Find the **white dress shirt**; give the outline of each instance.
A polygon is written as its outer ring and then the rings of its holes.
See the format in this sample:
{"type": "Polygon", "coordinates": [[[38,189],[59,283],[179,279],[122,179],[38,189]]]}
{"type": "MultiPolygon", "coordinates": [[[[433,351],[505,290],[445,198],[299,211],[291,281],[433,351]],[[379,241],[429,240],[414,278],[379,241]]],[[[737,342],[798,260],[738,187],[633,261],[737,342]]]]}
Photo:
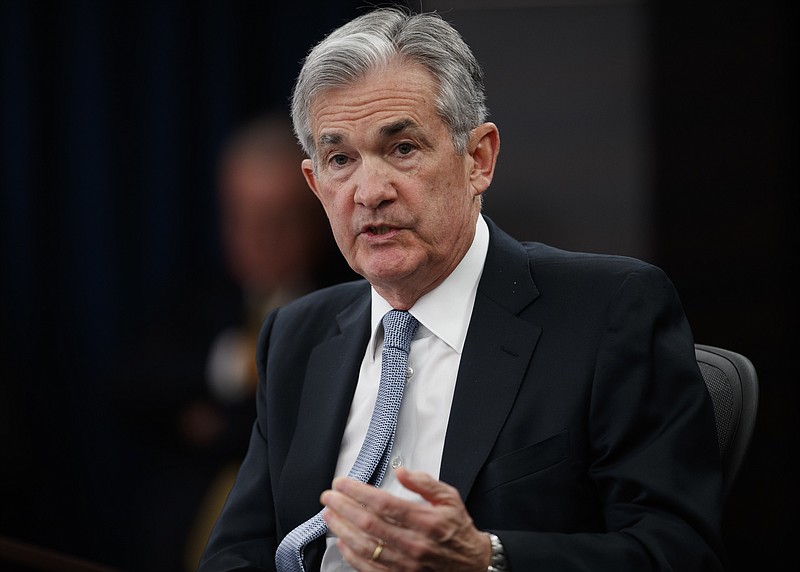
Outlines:
{"type": "MultiPolygon", "coordinates": [[[[392,469],[401,466],[417,471],[425,471],[438,479],[445,437],[460,360],[489,243],[488,226],[479,215],[473,242],[463,259],[442,284],[419,299],[408,311],[421,323],[411,345],[409,361],[410,374],[404,391],[390,464],[380,488],[402,498],[421,501],[418,495],[405,489],[397,480],[392,469]]],[[[371,306],[371,336],[362,362],[357,385],[341,445],[335,475],[346,476],[354,463],[365,437],[376,400],[380,378],[383,337],[382,318],[392,307],[373,288],[371,306]]],[[[322,572],[347,571],[353,570],[342,558],[335,544],[335,537],[329,533],[327,537],[327,547],[321,568],[322,572]]]]}

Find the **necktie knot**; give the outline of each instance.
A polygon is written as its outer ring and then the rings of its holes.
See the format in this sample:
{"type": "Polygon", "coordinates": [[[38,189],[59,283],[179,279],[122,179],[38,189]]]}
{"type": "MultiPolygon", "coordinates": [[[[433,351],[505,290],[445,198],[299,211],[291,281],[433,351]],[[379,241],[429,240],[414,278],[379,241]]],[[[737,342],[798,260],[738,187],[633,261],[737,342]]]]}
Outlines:
{"type": "Polygon", "coordinates": [[[409,312],[393,309],[386,313],[383,318],[384,334],[384,348],[395,348],[400,350],[407,354],[410,350],[411,341],[418,327],[418,321],[409,312]]]}

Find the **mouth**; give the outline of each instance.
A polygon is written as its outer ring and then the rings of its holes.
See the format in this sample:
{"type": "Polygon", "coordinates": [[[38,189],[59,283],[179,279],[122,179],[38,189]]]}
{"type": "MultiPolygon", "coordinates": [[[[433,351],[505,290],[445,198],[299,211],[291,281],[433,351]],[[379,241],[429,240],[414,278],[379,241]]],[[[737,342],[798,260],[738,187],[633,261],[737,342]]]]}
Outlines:
{"type": "Polygon", "coordinates": [[[384,225],[378,226],[368,226],[364,229],[366,233],[377,236],[384,235],[392,231],[393,229],[392,227],[384,225]]]}
{"type": "Polygon", "coordinates": [[[396,226],[391,224],[380,222],[374,224],[366,224],[361,227],[360,237],[366,240],[373,244],[382,244],[393,241],[398,237],[405,227],[396,226]]]}

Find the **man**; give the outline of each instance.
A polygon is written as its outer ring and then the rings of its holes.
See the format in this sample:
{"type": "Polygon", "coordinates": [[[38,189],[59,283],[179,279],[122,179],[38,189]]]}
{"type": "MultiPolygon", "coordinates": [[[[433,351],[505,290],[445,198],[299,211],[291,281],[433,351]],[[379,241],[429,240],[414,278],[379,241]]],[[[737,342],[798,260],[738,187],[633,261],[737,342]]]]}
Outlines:
{"type": "Polygon", "coordinates": [[[711,403],[694,359],[692,336],[674,289],[660,270],[634,259],[564,252],[541,244],[516,242],[480,214],[482,195],[491,183],[499,147],[498,129],[486,120],[481,70],[457,32],[437,16],[382,9],[364,15],[334,31],[308,54],[294,90],[294,128],[309,157],[302,165],[306,180],[325,208],[339,247],[352,268],[368,280],[320,291],[269,315],[262,329],[258,350],[258,415],[246,461],[207,546],[201,570],[331,570],[572,571],[720,570],[721,478],[711,403]],[[383,477],[352,478],[373,435],[371,411],[383,402],[382,346],[395,329],[381,318],[391,310],[408,310],[419,325],[410,346],[408,377],[395,430],[380,462],[390,464],[383,477]]]}

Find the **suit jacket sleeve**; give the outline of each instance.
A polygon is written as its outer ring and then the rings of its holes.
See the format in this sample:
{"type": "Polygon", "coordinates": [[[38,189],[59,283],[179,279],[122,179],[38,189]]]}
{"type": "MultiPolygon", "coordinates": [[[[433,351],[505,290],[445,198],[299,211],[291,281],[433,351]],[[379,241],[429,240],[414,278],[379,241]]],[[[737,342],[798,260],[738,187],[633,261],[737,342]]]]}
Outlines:
{"type": "Polygon", "coordinates": [[[262,425],[266,418],[266,409],[264,377],[267,342],[276,314],[271,314],[263,326],[259,340],[258,365],[259,378],[257,403],[258,415],[254,425],[248,450],[231,493],[219,518],[212,531],[199,568],[199,572],[244,571],[275,571],[274,555],[277,548],[275,514],[270,473],[268,465],[269,453],[268,440],[262,425]]]}
{"type": "MultiPolygon", "coordinates": [[[[549,531],[495,530],[504,543],[513,571],[627,571],[674,570],[689,571],[722,570],[720,533],[721,503],[721,470],[715,443],[712,406],[694,358],[693,339],[676,292],[664,274],[655,267],[644,265],[629,273],[609,302],[604,328],[597,342],[596,359],[586,406],[587,425],[581,431],[586,437],[586,461],[589,485],[598,504],[598,525],[595,529],[549,531]]],[[[567,512],[570,500],[561,498],[539,504],[542,510],[559,511],[554,503],[561,503],[567,512]]]]}

